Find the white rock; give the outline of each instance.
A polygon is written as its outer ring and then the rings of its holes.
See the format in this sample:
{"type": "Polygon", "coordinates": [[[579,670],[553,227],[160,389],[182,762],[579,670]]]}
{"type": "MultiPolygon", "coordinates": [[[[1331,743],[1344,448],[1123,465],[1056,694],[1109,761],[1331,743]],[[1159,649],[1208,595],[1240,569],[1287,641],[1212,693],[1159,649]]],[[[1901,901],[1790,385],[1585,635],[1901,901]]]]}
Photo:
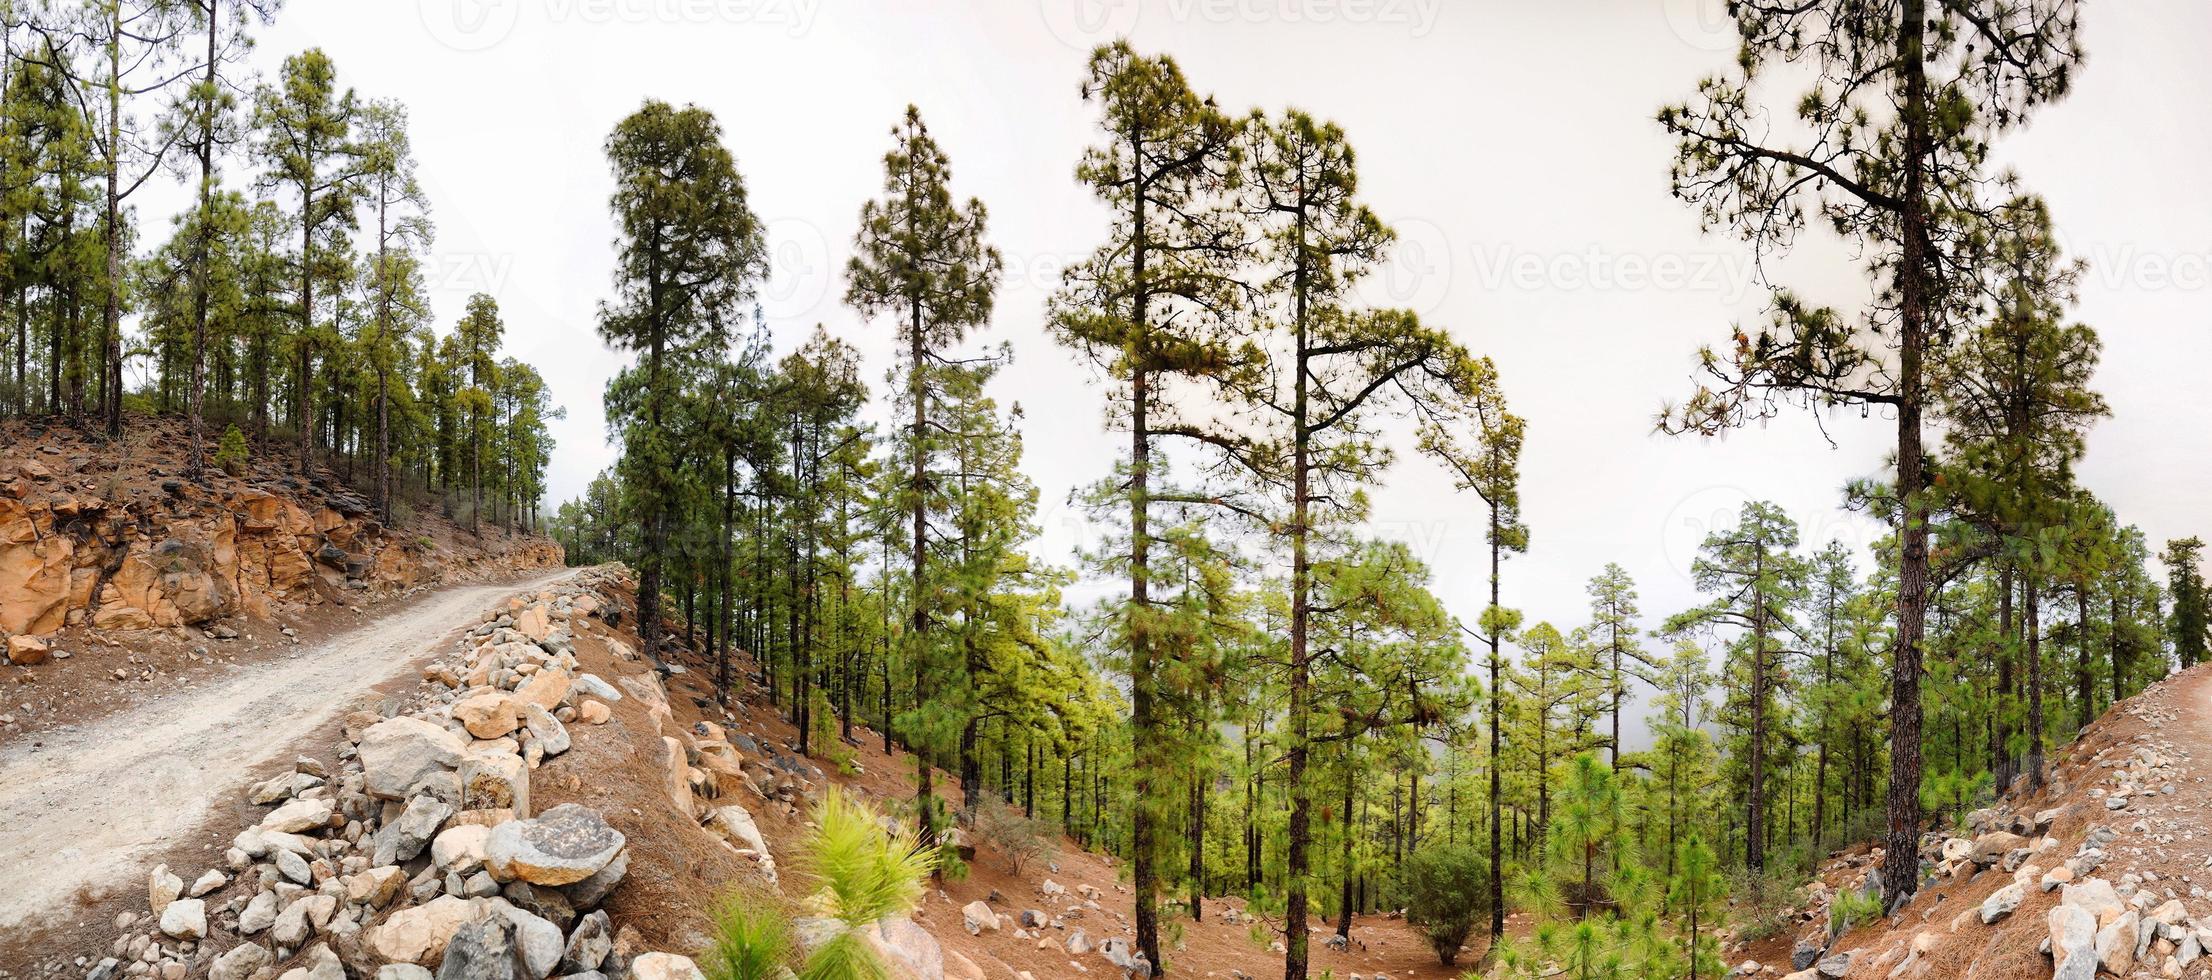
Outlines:
{"type": "Polygon", "coordinates": [[[166,864],[156,865],[149,874],[148,890],[149,910],[154,914],[159,915],[172,903],[182,896],[184,884],[178,876],[170,872],[166,864]]]}
{"type": "Polygon", "coordinates": [[[679,955],[656,952],[650,952],[636,957],[631,963],[630,968],[632,980],[704,980],[704,975],[690,958],[679,955]]]}
{"type": "Polygon", "coordinates": [[[275,809],[263,818],[258,827],[265,831],[296,834],[325,827],[334,809],[334,802],[328,799],[306,799],[291,801],[275,809]]]}
{"type": "Polygon", "coordinates": [[[196,899],[178,899],[168,904],[161,912],[159,926],[163,934],[175,939],[193,941],[203,938],[207,935],[207,923],[204,900],[196,899]]]}

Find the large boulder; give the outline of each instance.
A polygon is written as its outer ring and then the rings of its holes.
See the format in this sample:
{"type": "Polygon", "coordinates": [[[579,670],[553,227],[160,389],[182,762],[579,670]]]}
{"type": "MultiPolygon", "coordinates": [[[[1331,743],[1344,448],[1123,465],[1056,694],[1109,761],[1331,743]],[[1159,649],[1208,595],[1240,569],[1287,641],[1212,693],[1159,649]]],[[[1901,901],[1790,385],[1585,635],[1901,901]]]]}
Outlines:
{"type": "Polygon", "coordinates": [[[2000,889],[1988,897],[1979,908],[1979,919],[1984,925],[1992,924],[2009,915],[2019,906],[2026,893],[2025,885],[2019,882],[2015,882],[2000,889]]]}
{"type": "Polygon", "coordinates": [[[2135,961],[2140,933],[2140,919],[2137,912],[2130,910],[2123,913],[2097,932],[2095,939],[2095,953],[2103,969],[2115,976],[2127,976],[2135,961]]]}
{"type": "Polygon", "coordinates": [[[475,910],[466,899],[445,894],[425,904],[401,910],[367,932],[369,948],[385,962],[430,966],[438,963],[452,937],[461,926],[476,917],[475,910]]]}
{"type": "Polygon", "coordinates": [[[512,930],[512,945],[518,960],[531,980],[550,976],[558,964],[564,947],[562,929],[544,918],[501,898],[482,899],[483,913],[490,918],[506,920],[512,930]]]}
{"type": "Polygon", "coordinates": [[[428,794],[411,798],[399,819],[390,825],[396,861],[406,861],[415,858],[435,837],[444,823],[454,812],[453,806],[428,794]]]}
{"type": "Polygon", "coordinates": [[[2030,841],[2018,835],[2002,831],[1979,835],[1973,842],[1972,861],[1985,867],[1996,865],[2009,852],[2029,846],[2030,841]]]}
{"type": "Polygon", "coordinates": [[[28,635],[18,635],[7,638],[7,662],[16,665],[27,666],[45,663],[51,656],[51,645],[49,641],[40,637],[28,635]]]}
{"type": "Polygon", "coordinates": [[[536,818],[508,821],[492,829],[486,849],[486,863],[496,879],[521,880],[536,885],[561,886],[583,881],[603,869],[624,846],[625,836],[607,824],[594,810],[573,803],[557,806],[536,818]]]}
{"type": "Polygon", "coordinates": [[[337,955],[325,945],[318,943],[302,954],[294,968],[283,974],[279,980],[347,980],[343,964],[337,955]]]}
{"type": "Polygon", "coordinates": [[[516,702],[505,693],[495,691],[467,697],[455,703],[451,709],[452,717],[458,721],[474,736],[481,739],[496,739],[514,732],[520,725],[516,702]]]}
{"type": "Polygon", "coordinates": [[[609,919],[605,911],[595,911],[579,920],[569,936],[558,965],[559,971],[565,975],[598,970],[612,950],[612,932],[609,919]]]}
{"type": "Polygon", "coordinates": [[[527,764],[519,754],[501,751],[475,751],[463,755],[460,765],[461,808],[469,810],[488,809],[512,810],[517,816],[527,817],[530,813],[529,797],[530,779],[527,764]]]}
{"type": "Polygon", "coordinates": [[[710,815],[706,827],[734,847],[752,854],[771,883],[777,882],[776,864],[766,842],[750,812],[740,805],[730,804],[716,808],[710,815]]]}
{"type": "Polygon", "coordinates": [[[2127,907],[2109,881],[2101,878],[2089,878],[2065,884],[2061,891],[2061,904],[2081,908],[2089,914],[2096,925],[2101,928],[2120,916],[2127,907]]]}
{"type": "Polygon", "coordinates": [[[486,859],[491,828],[474,824],[462,824],[448,828],[437,835],[430,846],[433,865],[442,871],[466,874],[483,864],[486,859]]]}
{"type": "Polygon", "coordinates": [[[366,870],[360,873],[345,877],[341,880],[348,902],[367,905],[373,908],[381,908],[389,904],[406,885],[407,877],[404,870],[396,866],[386,866],[366,870]]]}
{"type": "Polygon", "coordinates": [[[48,534],[40,537],[18,502],[0,495],[0,633],[37,635],[52,632],[65,624],[71,592],[74,539],[67,535],[48,534]]]}
{"type": "Polygon", "coordinates": [[[687,818],[696,818],[690,786],[688,760],[682,744],[674,737],[663,736],[663,788],[678,813],[687,818]]]}
{"type": "Polygon", "coordinates": [[[570,678],[565,670],[549,668],[537,671],[515,694],[518,701],[551,710],[559,706],[567,697],[571,684],[570,678]]]}
{"type": "MultiPolygon", "coordinates": [[[[435,980],[517,980],[520,958],[514,944],[515,926],[505,917],[494,915],[468,922],[456,929],[445,948],[435,980]]],[[[544,974],[520,976],[519,980],[539,980],[544,974]]]]}
{"type": "Polygon", "coordinates": [[[2047,915],[2047,926],[2053,963],[2053,980],[2094,980],[2099,968],[2096,946],[2097,927],[2094,917],[2080,906],[2062,904],[2052,908],[2047,915]]]}
{"type": "Polygon", "coordinates": [[[215,959],[209,974],[210,980],[249,980],[272,962],[273,957],[267,949],[255,943],[247,942],[234,947],[215,959]]]}
{"type": "Polygon", "coordinates": [[[385,720],[369,727],[363,734],[359,747],[359,755],[364,771],[366,792],[376,797],[394,800],[406,800],[417,783],[429,775],[454,768],[461,764],[466,747],[461,738],[443,727],[421,719],[405,716],[385,720]]]}
{"type": "Polygon", "coordinates": [[[525,703],[523,719],[529,733],[547,756],[559,755],[569,750],[571,742],[564,725],[545,708],[533,703],[525,703]]]}
{"type": "Polygon", "coordinates": [[[977,935],[984,931],[998,931],[1001,927],[1000,917],[984,902],[979,900],[968,903],[962,910],[963,926],[970,935],[977,935]]]}
{"type": "Polygon", "coordinates": [[[515,617],[514,629],[534,642],[541,643],[548,639],[551,629],[545,607],[541,604],[533,604],[515,617]]]}
{"type": "Polygon", "coordinates": [[[166,864],[159,864],[149,874],[148,892],[150,911],[158,916],[173,902],[183,896],[184,884],[180,877],[171,872],[166,864]]]}

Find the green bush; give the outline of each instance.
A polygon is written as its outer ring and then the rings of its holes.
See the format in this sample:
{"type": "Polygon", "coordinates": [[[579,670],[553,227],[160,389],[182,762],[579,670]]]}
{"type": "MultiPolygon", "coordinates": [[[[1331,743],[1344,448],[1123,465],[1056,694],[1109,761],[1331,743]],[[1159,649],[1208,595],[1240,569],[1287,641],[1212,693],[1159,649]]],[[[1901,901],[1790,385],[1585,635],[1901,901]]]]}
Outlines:
{"type": "Polygon", "coordinates": [[[779,902],[772,897],[737,891],[726,896],[713,911],[714,942],[699,964],[706,980],[776,980],[790,969],[795,945],[788,918],[779,902]]]}
{"type": "Polygon", "coordinates": [[[884,969],[857,932],[887,917],[908,915],[920,902],[934,853],[920,845],[914,832],[888,833],[873,810],[832,788],[814,811],[814,828],[803,845],[806,866],[818,885],[809,902],[812,908],[845,924],[846,930],[811,951],[797,975],[802,980],[858,980],[885,976],[884,969]]]}
{"type": "Polygon", "coordinates": [[[249,458],[249,451],[245,438],[236,425],[231,425],[226,430],[219,443],[218,449],[211,461],[220,469],[234,477],[242,475],[249,458]]]}
{"type": "Polygon", "coordinates": [[[1830,935],[1841,935],[1860,925],[1881,918],[1884,910],[1879,892],[1868,893],[1853,889],[1839,892],[1831,903],[1830,935]]]}
{"type": "Polygon", "coordinates": [[[935,849],[935,874],[944,881],[957,883],[966,879],[970,872],[969,866],[961,855],[961,849],[957,844],[945,843],[935,849]]]}
{"type": "Polygon", "coordinates": [[[1477,922],[1489,914],[1486,860],[1472,848],[1452,845],[1426,847],[1409,856],[1399,868],[1398,886],[1405,903],[1407,920],[1421,930],[1445,967],[1453,965],[1459,950],[1477,922]]]}

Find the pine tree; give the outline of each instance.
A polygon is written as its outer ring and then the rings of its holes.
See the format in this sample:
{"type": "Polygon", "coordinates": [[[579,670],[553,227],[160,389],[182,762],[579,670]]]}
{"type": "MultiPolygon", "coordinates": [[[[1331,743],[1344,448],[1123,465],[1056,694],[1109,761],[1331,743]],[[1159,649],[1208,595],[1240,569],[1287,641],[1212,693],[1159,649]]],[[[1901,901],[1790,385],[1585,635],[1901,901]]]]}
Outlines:
{"type": "MultiPolygon", "coordinates": [[[[388,524],[392,520],[391,429],[394,402],[404,385],[394,384],[408,354],[407,339],[430,318],[423,290],[420,253],[430,247],[432,234],[427,199],[417,179],[404,106],[388,101],[373,101],[364,107],[361,117],[361,160],[365,198],[374,212],[374,253],[366,270],[365,289],[370,310],[360,334],[360,343],[375,383],[372,391],[376,421],[371,463],[373,471],[371,501],[388,524]]],[[[478,316],[473,297],[469,319],[478,316]]],[[[196,360],[193,387],[198,385],[196,360]]]]}
{"type": "Polygon", "coordinates": [[[2205,582],[2200,565],[2204,544],[2200,538],[2192,537],[2169,540],[2159,559],[2168,568],[2168,593],[2171,598],[2171,612],[2166,623],[2169,641],[2181,667],[2185,669],[2203,661],[2206,654],[2208,630],[2212,630],[2212,613],[2208,613],[2208,603],[2205,582]]]}
{"type": "Polygon", "coordinates": [[[326,277],[344,244],[330,235],[355,227],[360,173],[353,130],[360,108],[352,89],[339,90],[334,64],[320,49],[311,49],[284,60],[281,86],[264,85],[257,91],[254,126],[262,134],[257,150],[265,168],[263,186],[288,191],[299,202],[294,224],[298,232],[296,324],[292,342],[295,357],[293,419],[298,465],[311,466],[315,425],[314,370],[316,351],[336,334],[317,326],[317,277],[326,277]]]}
{"type": "Polygon", "coordinates": [[[1732,646],[1739,665],[1729,672],[1740,679],[1738,710],[1744,734],[1745,800],[1745,866],[1756,873],[1764,868],[1768,850],[1767,833],[1771,818],[1768,790],[1769,756],[1779,735],[1776,705],[1784,683],[1783,638],[1796,629],[1790,609],[1804,590],[1805,564],[1793,553],[1798,544],[1798,526],[1772,503],[1755,501],[1744,504],[1736,525],[1709,534],[1691,570],[1699,591],[1716,596],[1714,602],[1671,619],[1670,631],[1701,625],[1726,628],[1739,635],[1732,646]]]}
{"type": "Polygon", "coordinates": [[[1619,564],[1609,563],[1588,585],[1592,616],[1588,631],[1600,648],[1605,672],[1605,691],[1611,723],[1610,737],[1607,743],[1609,760],[1615,773],[1620,771],[1622,750],[1621,709],[1629,679],[1640,679],[1650,684],[1659,665],[1645,653],[1639,640],[1637,596],[1633,580],[1619,564]]]}
{"type": "MultiPolygon", "coordinates": [[[[1112,561],[1130,580],[1118,640],[1129,651],[1136,797],[1151,800],[1153,776],[1168,770],[1148,755],[1155,750],[1156,646],[1151,632],[1154,497],[1167,495],[1154,446],[1164,432],[1185,428],[1175,411],[1178,385],[1215,378],[1231,364],[1230,319],[1242,292],[1236,277],[1244,257],[1242,219],[1226,195],[1236,186],[1238,125],[1191,89],[1173,59],[1140,56],[1124,41],[1094,50],[1087,69],[1084,97],[1100,106],[1105,142],[1086,151],[1076,176],[1114,211],[1107,245],[1065,272],[1062,289],[1053,299],[1051,327],[1056,339],[1088,359],[1117,384],[1108,418],[1128,431],[1131,446],[1114,494],[1127,508],[1127,554],[1112,561]]],[[[1156,970],[1163,966],[1158,939],[1155,823],[1144,802],[1131,812],[1136,945],[1156,970]]],[[[1286,940],[1292,945],[1290,976],[1303,977],[1303,923],[1293,923],[1286,940]]]]}
{"type": "MultiPolygon", "coordinates": [[[[1477,635],[1487,647],[1488,740],[1487,755],[1489,812],[1490,936],[1493,946],[1504,936],[1505,914],[1503,847],[1503,737],[1505,713],[1502,701],[1506,694],[1505,666],[1501,651],[1502,638],[1520,629],[1521,613],[1501,605],[1502,567],[1508,555],[1527,552],[1530,532],[1520,516],[1518,464],[1526,432],[1525,421],[1509,411],[1494,372],[1477,387],[1470,401],[1472,450],[1442,455],[1455,474],[1456,488],[1474,492],[1486,507],[1485,542],[1488,552],[1488,602],[1480,615],[1477,635]]],[[[1424,442],[1449,438],[1440,428],[1424,427],[1421,436],[1424,442]]]]}
{"type": "MultiPolygon", "coordinates": [[[[264,26],[272,20],[280,0],[234,0],[226,6],[224,0],[190,0],[187,6],[188,29],[198,33],[202,72],[173,110],[171,122],[197,163],[196,202],[192,225],[190,253],[191,337],[190,370],[184,385],[190,450],[189,465],[195,474],[201,462],[205,362],[210,340],[210,320],[218,314],[216,291],[218,256],[238,235],[217,235],[221,181],[218,168],[221,158],[246,135],[237,114],[236,81],[224,78],[225,69],[242,61],[253,45],[248,29],[257,21],[264,26]]],[[[382,516],[387,523],[392,519],[387,500],[382,516]]],[[[179,47],[190,47],[190,36],[179,38],[179,47]]],[[[389,497],[388,475],[379,490],[389,497]]]]}
{"type": "MultiPolygon", "coordinates": [[[[910,413],[908,479],[901,493],[903,509],[911,518],[909,660],[919,672],[933,663],[931,627],[942,614],[941,592],[928,570],[928,526],[933,487],[932,461],[940,441],[930,424],[931,408],[944,398],[949,376],[962,373],[961,358],[952,351],[969,329],[988,322],[1003,263],[996,249],[983,243],[987,213],[979,199],[957,204],[950,190],[950,161],[923,124],[918,109],[910,104],[901,123],[891,130],[896,146],[884,157],[884,196],[863,205],[853,258],[849,261],[847,301],[865,317],[891,313],[899,317],[905,407],[910,413]]],[[[918,772],[917,805],[925,840],[937,832],[929,765],[918,772]]],[[[917,672],[916,691],[931,690],[934,679],[917,672]]]]}
{"type": "Polygon", "coordinates": [[[2041,586],[2049,568],[2050,537],[2062,528],[2072,468],[2085,451],[2085,428],[2109,411],[2103,399],[2088,387],[2101,349],[2093,330],[2062,321],[2073,300],[2079,266],[2062,261],[2046,207],[2035,198],[2020,198],[1999,209],[1992,258],[1994,315],[1960,340],[1934,368],[1942,391],[1948,457],[1940,465],[1952,503],[1985,537],[2003,575],[1997,682],[2000,705],[2019,696],[2012,670],[2015,641],[2012,615],[2015,580],[2024,610],[2019,656],[2028,703],[2024,754],[2008,745],[2006,713],[2001,710],[1991,740],[1998,784],[2007,787],[2023,762],[2033,784],[2041,784],[2043,675],[2040,651],[2041,586]]]}
{"type": "Polygon", "coordinates": [[[99,240],[101,247],[101,328],[98,351],[91,354],[101,400],[99,410],[110,440],[121,436],[124,371],[123,327],[126,251],[131,236],[124,201],[145,185],[180,139],[177,128],[143,126],[132,114],[138,106],[124,97],[157,95],[180,87],[184,77],[168,70],[170,60],[191,26],[178,4],[165,0],[95,0],[50,20],[32,17],[27,24],[46,44],[28,55],[54,74],[93,123],[86,131],[103,189],[99,240]],[[81,61],[74,56],[74,42],[81,41],[93,57],[81,61]]]}
{"type": "Polygon", "coordinates": [[[1721,955],[1717,932],[1723,921],[1727,891],[1726,881],[1712,852],[1698,835],[1692,834],[1676,850],[1668,890],[1668,903],[1677,920],[1678,941],[1688,980],[1722,976],[1726,971],[1721,955]]]}
{"type": "Polygon", "coordinates": [[[621,418],[626,478],[637,494],[644,539],[638,557],[640,639],[648,656],[659,665],[664,554],[674,518],[669,497],[678,449],[669,414],[681,383],[667,368],[672,350],[723,338],[765,271],[763,228],[751,209],[733,157],[720,141],[720,126],[707,110],[650,101],[616,125],[605,146],[617,187],[609,202],[620,232],[617,242],[616,299],[599,308],[599,331],[608,342],[641,355],[640,395],[621,418]]]}
{"type": "Polygon", "coordinates": [[[1840,541],[1832,541],[1812,558],[1807,575],[1805,639],[1810,647],[1809,681],[1803,686],[1803,698],[1812,716],[1811,725],[1817,746],[1812,789],[1812,837],[1816,842],[1826,839],[1831,751],[1841,734],[1837,722],[1855,682],[1849,671],[1839,669],[1848,626],[1849,607],[1858,594],[1851,550],[1840,541]]]}
{"type": "Polygon", "coordinates": [[[496,358],[505,330],[496,300],[484,292],[471,295],[464,314],[453,332],[455,367],[463,384],[454,394],[466,429],[462,442],[467,446],[470,491],[470,532],[480,534],[483,505],[483,455],[493,435],[494,393],[499,384],[499,366],[496,358]]]}
{"type": "Polygon", "coordinates": [[[1560,786],[1559,808],[1547,823],[1545,873],[1552,885],[1561,889],[1562,903],[1577,919],[1586,919],[1600,909],[1618,909],[1618,902],[1607,888],[1625,836],[1622,794],[1610,768],[1598,762],[1592,754],[1583,751],[1571,760],[1560,786]]]}
{"type": "Polygon", "coordinates": [[[1774,322],[1753,336],[1737,330],[1727,351],[1700,356],[1709,383],[1660,421],[1665,429],[1713,434],[1773,415],[1793,401],[1819,410],[1848,404],[1881,405],[1895,418],[1895,492],[1898,502],[1896,648],[1892,658],[1892,744],[1883,896],[1890,905],[1915,890],[1922,746],[1919,686],[1929,593],[1928,537],[1931,510],[1922,423],[1935,398],[1930,362],[1973,303],[1957,286],[1972,281],[1983,263],[1971,251],[1987,239],[1968,226],[1986,210],[1978,199],[1989,145],[2043,104],[2066,95],[2080,54],[2074,0],[1977,0],[1940,4],[1908,0],[1873,8],[1845,0],[1739,3],[1728,8],[1742,41],[1733,74],[1704,79],[1694,100],[1661,108],[1657,119],[1678,142],[1671,183],[1676,196],[1699,207],[1706,226],[1738,230],[1762,256],[1788,250],[1813,211],[1857,248],[1881,283],[1876,303],[1859,321],[1777,289],[1774,322]],[[1753,78],[1782,63],[1802,68],[1810,80],[1803,98],[1790,101],[1807,143],[1765,142],[1767,106],[1754,93],[1753,78]]]}
{"type": "MultiPolygon", "coordinates": [[[[1386,406],[1410,413],[1442,432],[1494,378],[1494,369],[1407,310],[1352,310],[1344,300],[1381,257],[1394,236],[1359,199],[1355,156],[1342,130],[1294,110],[1276,122],[1256,113],[1246,124],[1247,191],[1264,236],[1259,253],[1267,274],[1261,288],[1289,328],[1274,386],[1245,396],[1271,414],[1287,446],[1254,466],[1288,491],[1291,564],[1289,624],[1289,715],[1293,730],[1286,775],[1291,799],[1287,909],[1291,951],[1286,976],[1303,977],[1305,952],[1300,935],[1305,913],[1311,798],[1306,779],[1313,573],[1331,524],[1343,520],[1353,489],[1374,479],[1391,462],[1389,450],[1372,437],[1367,419],[1386,406]]],[[[1423,441],[1423,450],[1452,459],[1466,451],[1442,438],[1423,441]]]]}

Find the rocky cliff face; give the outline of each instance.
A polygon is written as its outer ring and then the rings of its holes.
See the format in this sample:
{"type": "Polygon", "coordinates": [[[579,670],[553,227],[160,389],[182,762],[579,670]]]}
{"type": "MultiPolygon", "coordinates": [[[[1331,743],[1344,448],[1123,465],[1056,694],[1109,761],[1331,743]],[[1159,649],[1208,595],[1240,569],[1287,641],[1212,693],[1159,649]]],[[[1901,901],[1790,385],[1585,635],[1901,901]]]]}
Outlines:
{"type": "Polygon", "coordinates": [[[0,452],[0,628],[18,662],[37,657],[37,638],[71,625],[118,631],[197,625],[232,616],[264,618],[348,596],[368,598],[421,585],[556,565],[563,559],[558,545],[542,537],[489,535],[480,543],[435,517],[403,530],[383,526],[364,499],[327,476],[298,477],[267,464],[235,477],[210,469],[198,480],[184,479],[173,427],[152,421],[116,447],[102,447],[61,432],[39,434],[11,426],[0,452]]]}

